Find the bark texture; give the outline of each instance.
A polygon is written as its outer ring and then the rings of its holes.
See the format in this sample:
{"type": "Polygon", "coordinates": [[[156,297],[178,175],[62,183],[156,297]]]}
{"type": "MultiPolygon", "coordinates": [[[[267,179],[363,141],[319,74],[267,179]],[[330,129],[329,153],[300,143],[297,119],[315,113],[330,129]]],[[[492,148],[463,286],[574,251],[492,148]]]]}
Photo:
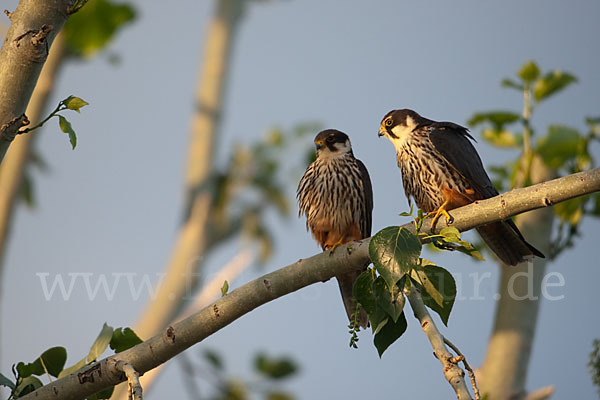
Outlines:
{"type": "Polygon", "coordinates": [[[0,106],[0,164],[3,160],[5,154],[18,131],[26,123],[25,112],[55,36],[63,26],[72,10],[74,0],[21,0],[16,10],[10,14],[11,24],[0,51],[0,92],[2,99],[0,106]]]}

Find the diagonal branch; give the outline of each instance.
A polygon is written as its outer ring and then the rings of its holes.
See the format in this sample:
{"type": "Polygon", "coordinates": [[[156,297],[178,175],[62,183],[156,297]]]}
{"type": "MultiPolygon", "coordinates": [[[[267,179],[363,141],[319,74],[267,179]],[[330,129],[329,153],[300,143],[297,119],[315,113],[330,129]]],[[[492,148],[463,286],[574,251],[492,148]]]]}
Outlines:
{"type": "MultiPolygon", "coordinates": [[[[140,374],[149,371],[263,304],[312,284],[324,281],[352,270],[368,261],[369,238],[346,246],[341,246],[332,255],[323,253],[305,259],[263,276],[242,286],[186,319],[174,324],[150,339],[130,349],[104,359],[94,364],[46,385],[22,398],[39,400],[46,399],[81,399],[124,380],[122,374],[114,368],[115,359],[130,363],[140,374]]],[[[493,198],[453,210],[454,227],[462,231],[527,211],[548,206],[579,196],[600,191],[600,169],[594,169],[526,188],[515,190],[493,198]]],[[[423,233],[431,230],[428,219],[422,228],[423,233]]],[[[411,222],[405,228],[415,230],[411,222]]]]}

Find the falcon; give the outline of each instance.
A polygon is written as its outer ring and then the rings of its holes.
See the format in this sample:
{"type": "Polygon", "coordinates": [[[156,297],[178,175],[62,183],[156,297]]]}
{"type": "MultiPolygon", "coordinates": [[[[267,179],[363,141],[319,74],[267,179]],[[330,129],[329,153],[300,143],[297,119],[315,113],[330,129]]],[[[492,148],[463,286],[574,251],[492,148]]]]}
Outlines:
{"type": "MultiPolygon", "coordinates": [[[[338,246],[369,237],[371,233],[373,201],[372,186],[368,172],[364,164],[354,157],[349,138],[345,133],[331,128],[317,134],[314,140],[316,148],[316,160],[309,165],[300,182],[297,191],[297,197],[299,204],[299,216],[305,215],[307,228],[323,250],[333,250],[338,246]]],[[[353,322],[352,314],[356,312],[356,304],[352,292],[354,282],[368,264],[362,268],[336,277],[338,282],[342,298],[349,320],[353,322]]],[[[360,309],[358,317],[359,325],[365,328],[368,324],[368,316],[364,310],[360,309]]]]}
{"type": "MultiPolygon", "coordinates": [[[[466,128],[451,122],[437,122],[423,117],[409,109],[392,110],[385,115],[380,125],[379,136],[385,136],[394,144],[397,155],[397,162],[401,172],[405,193],[410,202],[412,197],[420,209],[433,215],[432,227],[442,214],[451,222],[452,218],[447,211],[472,203],[477,200],[490,198],[499,194],[488,177],[481,160],[470,140],[474,140],[466,128]]],[[[534,255],[543,258],[543,254],[527,242],[512,220],[508,219],[475,228],[492,251],[507,265],[515,265],[526,260],[534,255]]]]}

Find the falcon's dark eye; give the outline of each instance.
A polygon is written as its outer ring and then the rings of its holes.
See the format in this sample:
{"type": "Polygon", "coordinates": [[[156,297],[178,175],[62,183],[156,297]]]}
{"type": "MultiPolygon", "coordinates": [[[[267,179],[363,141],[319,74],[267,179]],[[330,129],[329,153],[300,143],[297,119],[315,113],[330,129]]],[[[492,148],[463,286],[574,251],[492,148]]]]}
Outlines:
{"type": "Polygon", "coordinates": [[[326,142],[329,143],[333,143],[335,140],[336,139],[332,136],[328,136],[330,137],[327,137],[326,142]]]}
{"type": "Polygon", "coordinates": [[[387,119],[385,122],[385,126],[390,127],[392,124],[392,119],[387,119]]]}

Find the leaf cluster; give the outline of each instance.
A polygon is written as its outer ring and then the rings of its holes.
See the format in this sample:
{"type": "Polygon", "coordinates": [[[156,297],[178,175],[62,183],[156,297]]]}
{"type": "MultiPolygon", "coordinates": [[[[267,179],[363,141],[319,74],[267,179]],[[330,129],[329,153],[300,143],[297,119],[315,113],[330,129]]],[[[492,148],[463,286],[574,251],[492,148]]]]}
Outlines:
{"type": "MultiPolygon", "coordinates": [[[[114,329],[105,323],[100,333],[92,345],[88,354],[72,366],[64,369],[67,358],[67,350],[63,347],[53,347],[43,352],[40,356],[30,363],[20,362],[13,366],[12,371],[15,378],[15,382],[0,373],[0,385],[5,386],[11,389],[10,399],[16,399],[34,391],[44,385],[39,377],[46,375],[51,382],[52,377],[60,378],[96,361],[105,351],[109,346],[116,354],[143,342],[130,328],[118,328],[114,329]]],[[[109,399],[113,391],[112,387],[87,398],[89,399],[109,399]]]]}
{"type": "MultiPolygon", "coordinates": [[[[438,235],[428,237],[422,234],[416,235],[404,228],[395,225],[381,230],[372,237],[369,246],[369,253],[373,266],[359,276],[354,285],[353,293],[357,301],[367,312],[374,336],[374,344],[380,355],[407,330],[407,322],[404,312],[404,306],[406,302],[405,294],[412,290],[418,290],[421,294],[425,305],[437,313],[447,326],[456,295],[456,285],[453,277],[448,271],[421,257],[422,248],[421,239],[433,239],[444,249],[459,250],[474,257],[481,257],[472,245],[461,240],[460,235],[454,228],[444,231],[438,235]]],[[[414,221],[419,227],[422,222],[422,214],[414,221]]]]}
{"type": "Polygon", "coordinates": [[[228,373],[223,358],[215,350],[207,349],[202,354],[204,363],[198,365],[193,363],[186,364],[187,374],[194,379],[203,375],[213,388],[213,393],[209,398],[216,400],[244,400],[252,398],[252,394],[259,395],[266,400],[291,400],[295,397],[281,388],[281,383],[297,374],[299,368],[295,361],[289,357],[284,356],[274,357],[259,351],[254,357],[252,368],[256,378],[249,380],[237,378],[228,373]]]}
{"type": "MultiPolygon", "coordinates": [[[[588,130],[584,131],[561,124],[551,124],[543,132],[536,132],[531,123],[531,116],[540,104],[577,82],[577,78],[569,72],[554,70],[543,73],[534,61],[528,61],[519,69],[514,78],[507,78],[502,81],[501,86],[521,92],[524,100],[523,112],[500,110],[475,113],[467,123],[473,127],[481,127],[481,137],[490,144],[497,147],[522,151],[517,157],[503,165],[488,166],[494,185],[501,191],[531,184],[530,174],[533,158],[538,159],[550,170],[559,175],[570,174],[593,168],[597,163],[590,150],[593,143],[600,140],[600,118],[586,118],[585,125],[588,130]]],[[[563,250],[573,245],[573,240],[578,234],[578,227],[585,215],[600,217],[600,193],[570,200],[556,205],[553,210],[560,223],[552,241],[551,257],[555,257],[563,250]]]]}
{"type": "Polygon", "coordinates": [[[594,339],[593,344],[593,349],[591,353],[590,353],[588,365],[589,370],[592,380],[593,384],[597,387],[599,397],[600,395],[600,339],[594,339]]]}
{"type": "Polygon", "coordinates": [[[209,221],[213,236],[219,242],[241,232],[249,239],[258,243],[260,247],[260,257],[263,262],[271,255],[273,246],[273,237],[268,228],[267,217],[268,210],[275,210],[281,218],[288,217],[290,209],[290,193],[293,189],[288,182],[295,182],[305,167],[304,161],[310,149],[300,142],[306,134],[314,132],[318,128],[317,124],[301,124],[289,130],[272,129],[261,139],[249,145],[237,144],[232,151],[225,165],[216,169],[208,183],[208,188],[213,194],[213,211],[209,221]]]}
{"type": "Polygon", "coordinates": [[[119,30],[135,20],[136,14],[135,10],[130,4],[119,4],[106,0],[89,0],[80,10],[69,18],[64,26],[63,30],[70,55],[80,58],[90,58],[106,47],[106,46],[119,30]]]}

